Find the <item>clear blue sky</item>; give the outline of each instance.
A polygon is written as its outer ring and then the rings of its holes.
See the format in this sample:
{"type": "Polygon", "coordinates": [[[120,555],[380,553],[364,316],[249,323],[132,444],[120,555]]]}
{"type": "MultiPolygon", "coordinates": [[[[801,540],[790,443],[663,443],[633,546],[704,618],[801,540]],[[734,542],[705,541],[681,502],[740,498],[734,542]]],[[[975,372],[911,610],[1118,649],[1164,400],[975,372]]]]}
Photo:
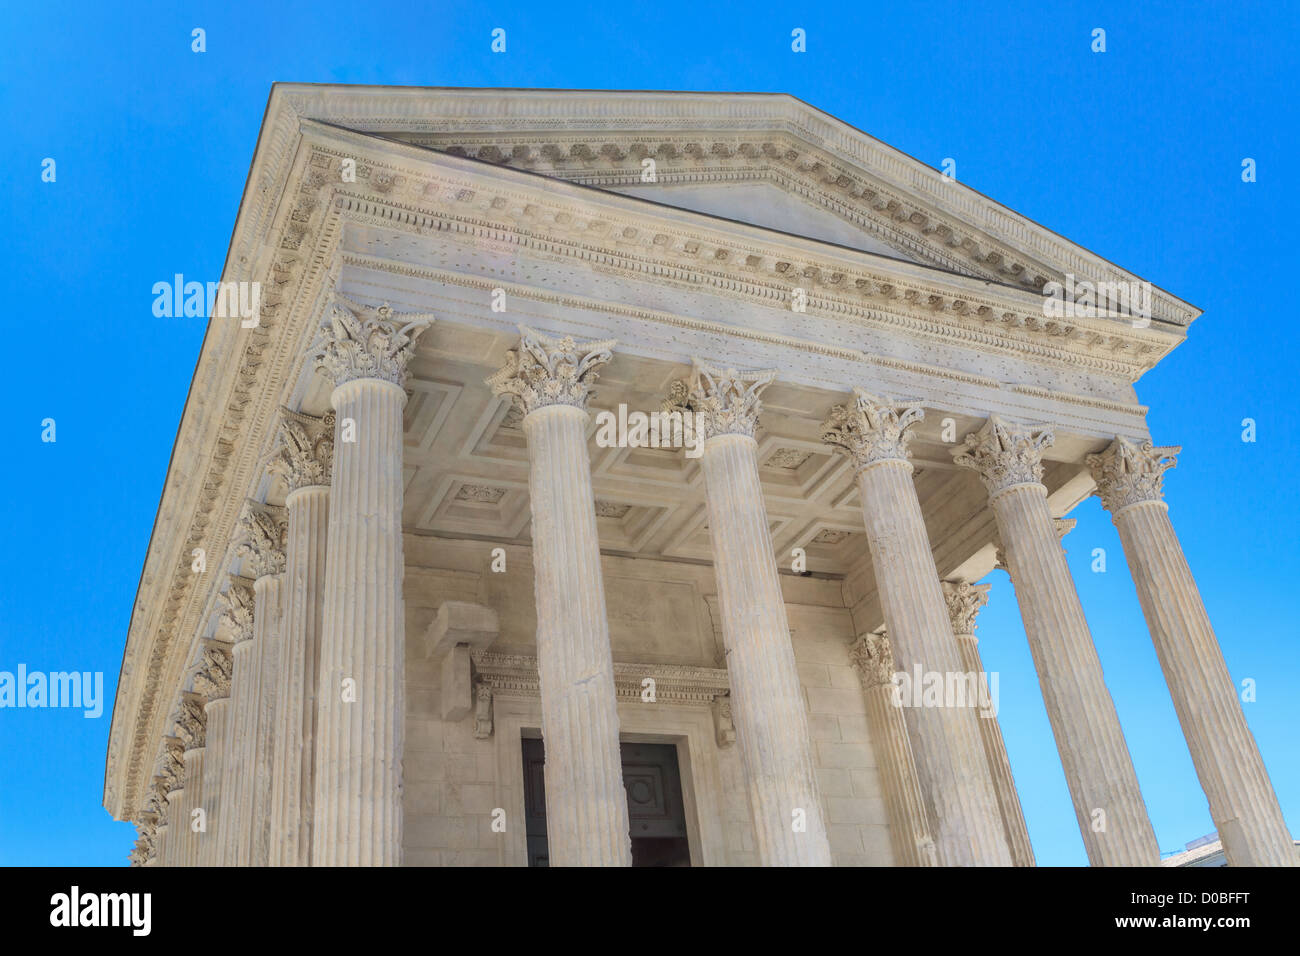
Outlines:
{"type": "MultiPolygon", "coordinates": [[[[1157,443],[1183,444],[1185,452],[1165,483],[1174,519],[1235,680],[1256,679],[1259,699],[1245,708],[1292,828],[1300,828],[1300,754],[1295,556],[1299,425],[1293,400],[1296,251],[1296,4],[1061,4],[923,3],[749,4],[734,18],[705,3],[601,4],[586,15],[573,5],[430,2],[373,6],[319,1],[136,4],[110,13],[97,3],[5,4],[0,92],[4,118],[3,226],[10,267],[3,321],[9,382],[1,410],[0,669],[104,671],[105,715],[93,721],[72,710],[0,710],[0,863],[124,865],[134,828],[111,820],[101,805],[106,740],[124,639],[166,467],[203,334],[202,319],[154,319],[151,286],[178,273],[206,279],[219,276],[270,87],[275,80],[409,85],[787,91],[936,167],[952,156],[960,180],[1205,309],[1183,346],[1138,384],[1157,443]],[[492,28],[507,29],[507,53],[489,52],[492,28]],[[807,53],[790,52],[792,28],[807,30],[807,53]],[[207,53],[190,52],[192,28],[206,29],[207,53]],[[1240,441],[1244,417],[1258,420],[1258,442],[1240,441]],[[1242,158],[1257,160],[1258,182],[1241,182],[1242,158]],[[40,442],[42,419],[56,419],[57,443],[40,442]],[[1106,29],[1107,53],[1090,51],[1093,28],[1106,29]],[[41,182],[43,158],[57,160],[57,182],[41,182]]],[[[1090,500],[1066,546],[1162,850],[1172,850],[1213,829],[1109,517],[1090,500]],[[1090,572],[1092,548],[1107,549],[1107,573],[1090,572]]],[[[1086,861],[1009,583],[1000,571],[979,631],[987,668],[1001,672],[1001,722],[1040,864],[1080,864],[1086,861]]]]}

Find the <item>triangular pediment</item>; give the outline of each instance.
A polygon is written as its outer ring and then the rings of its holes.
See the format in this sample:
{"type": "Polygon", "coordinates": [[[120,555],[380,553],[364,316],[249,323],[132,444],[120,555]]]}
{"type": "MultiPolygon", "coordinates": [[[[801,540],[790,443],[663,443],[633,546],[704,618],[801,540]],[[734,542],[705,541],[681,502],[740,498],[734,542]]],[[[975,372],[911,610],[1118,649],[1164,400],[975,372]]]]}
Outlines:
{"type": "MultiPolygon", "coordinates": [[[[797,234],[1038,293],[1051,281],[1134,282],[1140,278],[892,147],[786,94],[764,94],[356,87],[281,84],[273,91],[270,116],[284,113],[474,159],[797,234]]],[[[1152,298],[1154,319],[1186,327],[1200,312],[1193,306],[1155,287],[1152,298]]]]}
{"type": "Polygon", "coordinates": [[[922,257],[891,244],[874,231],[852,223],[779,186],[767,181],[731,182],[712,184],[639,184],[609,187],[612,191],[663,204],[836,244],[913,263],[928,264],[922,257]]]}

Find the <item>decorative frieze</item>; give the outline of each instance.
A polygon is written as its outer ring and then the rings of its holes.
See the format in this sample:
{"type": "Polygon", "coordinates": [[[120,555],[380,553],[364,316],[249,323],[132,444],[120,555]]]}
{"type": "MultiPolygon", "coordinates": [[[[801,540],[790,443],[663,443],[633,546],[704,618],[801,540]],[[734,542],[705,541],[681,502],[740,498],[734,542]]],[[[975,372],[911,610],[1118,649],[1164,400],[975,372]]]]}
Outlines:
{"type": "Polygon", "coordinates": [[[497,395],[511,395],[525,416],[539,408],[551,405],[569,405],[585,410],[600,368],[611,360],[615,340],[593,341],[579,341],[570,336],[554,339],[520,325],[521,340],[517,348],[507,351],[505,365],[485,381],[497,395]]]}
{"type": "MultiPolygon", "coordinates": [[[[616,694],[620,701],[641,702],[644,689],[643,682],[647,677],[655,680],[655,702],[675,705],[712,706],[716,695],[729,693],[728,674],[726,668],[708,668],[689,665],[615,662],[613,666],[616,694]]],[[[494,695],[510,698],[536,698],[540,697],[536,657],[482,651],[474,653],[472,657],[480,687],[486,686],[494,695]]]]}
{"type": "Polygon", "coordinates": [[[822,440],[846,452],[860,470],[879,460],[895,459],[909,460],[910,428],[924,419],[924,411],[919,405],[897,403],[875,397],[861,388],[855,388],[853,399],[849,404],[834,406],[822,428],[822,440]]]}
{"type": "Polygon", "coordinates": [[[1087,455],[1086,461],[1098,486],[1098,493],[1114,521],[1125,507],[1145,501],[1160,501],[1163,497],[1163,476],[1166,471],[1176,466],[1181,446],[1155,446],[1149,439],[1139,445],[1121,437],[1116,439],[1104,452],[1087,455]]]}

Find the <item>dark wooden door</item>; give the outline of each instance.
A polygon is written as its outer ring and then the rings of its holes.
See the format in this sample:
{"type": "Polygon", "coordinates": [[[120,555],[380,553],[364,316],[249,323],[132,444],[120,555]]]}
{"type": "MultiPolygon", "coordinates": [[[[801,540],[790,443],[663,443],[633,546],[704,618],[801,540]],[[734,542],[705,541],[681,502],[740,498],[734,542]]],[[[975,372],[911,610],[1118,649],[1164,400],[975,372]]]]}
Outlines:
{"type": "MultiPolygon", "coordinates": [[[[677,753],[674,744],[624,743],[620,744],[624,784],[627,793],[633,866],[690,866],[690,861],[677,753]]],[[[544,744],[539,738],[524,738],[523,745],[524,785],[528,866],[547,866],[544,766],[544,744]]]]}

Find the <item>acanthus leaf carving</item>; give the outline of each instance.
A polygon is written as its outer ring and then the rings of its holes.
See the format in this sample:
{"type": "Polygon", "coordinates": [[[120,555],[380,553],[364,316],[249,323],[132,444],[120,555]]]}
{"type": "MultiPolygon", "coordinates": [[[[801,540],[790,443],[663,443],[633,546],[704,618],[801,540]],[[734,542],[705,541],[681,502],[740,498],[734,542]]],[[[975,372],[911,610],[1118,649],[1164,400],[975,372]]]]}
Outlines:
{"type": "Polygon", "coordinates": [[[1006,421],[994,414],[980,430],[967,436],[963,445],[954,454],[954,462],[959,466],[976,470],[991,496],[1020,484],[1040,483],[1043,475],[1042,451],[1054,443],[1054,436],[1050,428],[1036,430],[1029,426],[1006,421]]]}
{"type": "Polygon", "coordinates": [[[1104,452],[1087,455],[1086,462],[1097,484],[1099,497],[1113,517],[1130,505],[1148,501],[1161,501],[1163,497],[1163,476],[1166,471],[1175,467],[1182,446],[1155,446],[1148,438],[1139,445],[1118,436],[1104,452]]]}
{"type": "Polygon", "coordinates": [[[330,485],[334,444],[335,414],[332,410],[319,419],[285,408],[281,408],[278,451],[270,466],[271,470],[284,476],[290,492],[310,486],[326,486],[330,485]]]}
{"type": "Polygon", "coordinates": [[[910,429],[924,419],[924,411],[917,403],[901,403],[874,396],[858,386],[850,404],[834,406],[822,428],[821,439],[848,454],[859,470],[880,460],[909,460],[910,429]]]}
{"type": "Polygon", "coordinates": [[[414,353],[416,339],[436,320],[433,314],[399,314],[387,303],[374,307],[358,304],[335,290],[312,345],[312,350],[317,368],[327,374],[336,387],[357,379],[376,379],[404,387],[407,368],[414,353]]]}
{"type": "Polygon", "coordinates": [[[612,348],[617,344],[615,340],[593,341],[579,341],[568,335],[556,340],[520,325],[521,338],[517,348],[507,351],[505,365],[485,381],[497,395],[511,395],[524,417],[539,408],[551,405],[570,405],[585,410],[600,368],[612,359],[612,348]]]}

